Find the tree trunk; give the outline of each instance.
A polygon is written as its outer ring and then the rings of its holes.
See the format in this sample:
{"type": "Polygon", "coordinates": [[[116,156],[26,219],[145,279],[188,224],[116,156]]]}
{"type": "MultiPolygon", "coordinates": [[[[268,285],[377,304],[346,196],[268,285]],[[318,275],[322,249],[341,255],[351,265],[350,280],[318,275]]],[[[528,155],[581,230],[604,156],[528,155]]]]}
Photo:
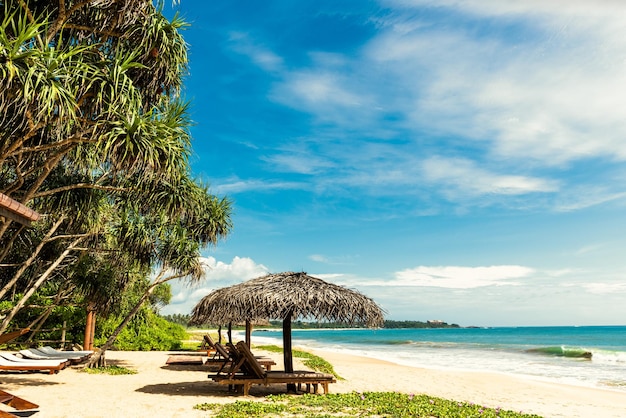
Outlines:
{"type": "Polygon", "coordinates": [[[2,262],[8,253],[12,246],[15,240],[23,231],[26,228],[25,225],[20,225],[20,227],[6,243],[4,248],[3,249],[0,253],[0,262],[2,262]]]}
{"type": "Polygon", "coordinates": [[[94,311],[91,309],[87,308],[87,312],[85,328],[84,341],[83,346],[84,350],[91,350],[90,346],[90,342],[92,339],[92,323],[94,315],[94,311]]]}
{"type": "Polygon", "coordinates": [[[97,367],[105,363],[105,354],[108,349],[111,348],[117,337],[137,313],[145,302],[149,297],[157,286],[168,281],[185,276],[187,274],[180,274],[169,277],[165,279],[159,279],[167,271],[163,268],[153,283],[149,286],[136,304],[117,327],[109,337],[105,343],[90,359],[90,360],[85,367],[97,367]]]}
{"type": "Polygon", "coordinates": [[[36,259],[44,245],[48,242],[50,238],[58,228],[62,224],[65,219],[65,216],[61,216],[49,230],[30,256],[15,273],[11,280],[9,280],[6,284],[0,291],[0,300],[2,300],[7,292],[14,286],[22,275],[26,270],[36,259]]]}
{"type": "Polygon", "coordinates": [[[55,261],[39,278],[27,291],[24,295],[3,320],[0,326],[0,334],[2,334],[7,328],[10,322],[26,303],[28,300],[34,293],[51,275],[54,271],[61,263],[74,249],[84,238],[80,237],[72,242],[68,247],[55,261]]]}

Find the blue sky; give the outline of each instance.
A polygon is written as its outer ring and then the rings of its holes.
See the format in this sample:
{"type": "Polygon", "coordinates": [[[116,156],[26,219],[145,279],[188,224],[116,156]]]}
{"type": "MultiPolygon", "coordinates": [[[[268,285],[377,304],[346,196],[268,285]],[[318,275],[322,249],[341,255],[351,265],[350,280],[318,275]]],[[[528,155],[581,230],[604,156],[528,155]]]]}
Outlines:
{"type": "Polygon", "coordinates": [[[234,230],[226,240],[206,251],[207,279],[198,287],[173,284],[174,299],[161,313],[189,313],[198,300],[212,290],[271,272],[300,271],[358,290],[379,302],[390,319],[440,319],[466,326],[626,324],[626,7],[620,1],[384,0],[380,1],[276,0],[182,0],[175,8],[192,25],[183,33],[190,46],[190,67],[183,95],[192,102],[193,174],[209,183],[213,193],[232,199],[234,230]]]}

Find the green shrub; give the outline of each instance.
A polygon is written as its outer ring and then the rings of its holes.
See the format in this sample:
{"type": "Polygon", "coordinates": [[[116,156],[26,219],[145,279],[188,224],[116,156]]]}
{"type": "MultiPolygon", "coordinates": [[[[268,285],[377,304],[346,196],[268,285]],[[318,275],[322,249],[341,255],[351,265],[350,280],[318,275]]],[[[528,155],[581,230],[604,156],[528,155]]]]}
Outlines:
{"type": "MultiPolygon", "coordinates": [[[[118,336],[114,344],[115,349],[127,351],[157,351],[178,350],[181,346],[181,340],[185,339],[187,334],[184,328],[180,325],[169,322],[150,311],[146,310],[131,321],[122,331],[118,336]]],[[[100,322],[101,330],[94,342],[96,346],[104,344],[108,337],[123,319],[115,317],[100,322]]]]}

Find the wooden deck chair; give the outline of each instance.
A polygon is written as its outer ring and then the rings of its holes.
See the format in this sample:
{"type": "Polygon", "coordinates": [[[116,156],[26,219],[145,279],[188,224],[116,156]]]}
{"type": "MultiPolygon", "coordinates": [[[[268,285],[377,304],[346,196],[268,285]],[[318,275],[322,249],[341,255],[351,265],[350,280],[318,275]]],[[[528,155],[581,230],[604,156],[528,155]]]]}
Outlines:
{"type": "Polygon", "coordinates": [[[31,328],[25,328],[17,330],[11,332],[0,335],[0,344],[5,344],[10,341],[16,338],[29,332],[31,328]]]}
{"type": "Polygon", "coordinates": [[[321,373],[309,371],[295,371],[290,373],[278,371],[266,371],[254,356],[247,345],[243,341],[236,344],[236,349],[242,358],[235,365],[228,375],[224,376],[214,376],[213,380],[220,384],[225,384],[235,387],[247,397],[250,387],[254,384],[261,384],[265,385],[286,383],[287,384],[296,384],[300,391],[304,383],[308,392],[312,386],[314,393],[317,393],[318,384],[323,386],[324,393],[328,393],[328,387],[329,383],[335,383],[337,379],[331,374],[321,373]],[[235,374],[240,370],[245,372],[239,375],[235,374]]]}
{"type": "Polygon", "coordinates": [[[19,415],[14,414],[8,411],[1,410],[0,418],[9,417],[26,416],[34,414],[39,406],[40,405],[35,404],[24,399],[7,392],[0,390],[0,402],[18,411],[20,411],[19,415]]]}
{"type": "Polygon", "coordinates": [[[212,355],[213,358],[216,358],[221,357],[220,356],[215,347],[215,343],[212,339],[208,333],[203,336],[203,340],[198,350],[201,351],[206,351],[208,356],[212,355]]]}
{"type": "MultiPolygon", "coordinates": [[[[213,343],[213,346],[216,352],[216,355],[206,360],[205,365],[213,366],[215,367],[219,366],[219,368],[216,372],[216,375],[218,375],[228,366],[233,364],[233,359],[231,355],[227,349],[222,345],[218,343],[213,343]]],[[[211,377],[211,375],[208,376],[211,377]]]]}

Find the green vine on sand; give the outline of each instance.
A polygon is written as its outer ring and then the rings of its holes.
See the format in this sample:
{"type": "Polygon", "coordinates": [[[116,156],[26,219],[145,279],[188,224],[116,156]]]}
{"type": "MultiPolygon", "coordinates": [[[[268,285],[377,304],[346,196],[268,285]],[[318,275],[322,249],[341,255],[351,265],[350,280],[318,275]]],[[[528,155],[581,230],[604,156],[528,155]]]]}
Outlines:
{"type": "Polygon", "coordinates": [[[212,412],[211,416],[218,418],[243,418],[272,416],[277,417],[297,416],[304,417],[345,417],[345,416],[406,418],[411,417],[435,417],[446,418],[469,417],[492,418],[541,418],[537,415],[528,414],[495,408],[489,408],[472,403],[460,402],[422,395],[405,394],[394,392],[353,392],[345,394],[334,394],[318,395],[306,394],[301,396],[283,395],[270,395],[265,398],[265,402],[247,401],[239,401],[228,404],[207,403],[194,406],[194,409],[212,412]]]}

